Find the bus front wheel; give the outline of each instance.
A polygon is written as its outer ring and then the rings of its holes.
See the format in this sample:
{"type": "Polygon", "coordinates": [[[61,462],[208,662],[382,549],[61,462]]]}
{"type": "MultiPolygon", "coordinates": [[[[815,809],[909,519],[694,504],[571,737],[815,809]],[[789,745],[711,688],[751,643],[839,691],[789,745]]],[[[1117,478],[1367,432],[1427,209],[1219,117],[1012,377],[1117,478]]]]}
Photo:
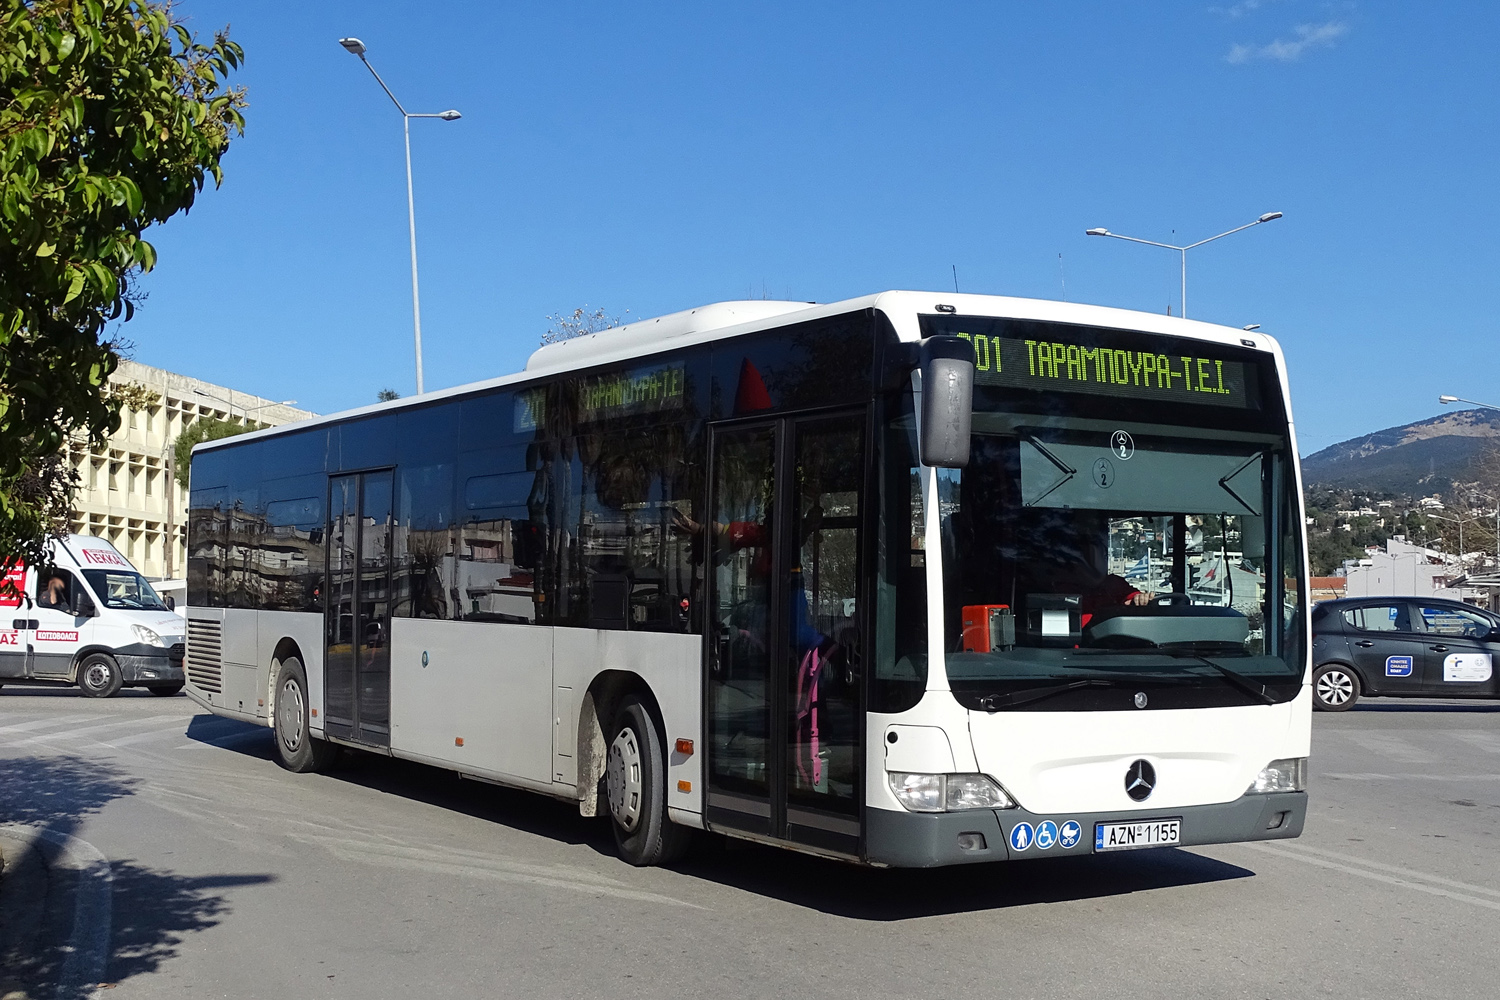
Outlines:
{"type": "Polygon", "coordinates": [[[690,831],[670,820],[667,814],[667,778],[664,740],[649,712],[639,699],[632,697],[624,702],[616,716],[605,767],[607,797],[617,846],[623,859],[635,866],[665,865],[680,857],[687,845],[690,831]]]}
{"type": "Polygon", "coordinates": [[[326,741],[314,738],[309,728],[309,704],[305,671],[299,659],[289,656],[278,669],[273,726],[277,760],[284,768],[297,773],[326,771],[331,768],[338,754],[338,747],[326,741]]]}

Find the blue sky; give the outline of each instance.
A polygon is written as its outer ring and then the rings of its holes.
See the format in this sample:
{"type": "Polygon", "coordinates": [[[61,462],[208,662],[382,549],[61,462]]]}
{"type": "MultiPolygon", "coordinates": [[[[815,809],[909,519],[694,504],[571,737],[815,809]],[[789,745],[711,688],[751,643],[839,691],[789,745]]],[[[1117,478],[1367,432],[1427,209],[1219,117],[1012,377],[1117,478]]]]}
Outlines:
{"type": "Polygon", "coordinates": [[[955,265],[962,290],[1060,299],[1080,301],[1160,312],[1178,306],[1178,256],[1168,251],[1083,235],[1090,226],[1167,242],[1194,241],[1277,210],[1286,216],[1189,254],[1189,316],[1238,326],[1258,322],[1287,348],[1302,452],[1437,412],[1440,391],[1496,402],[1497,160],[1500,112],[1500,5],[1252,0],[1214,4],[824,3],[693,4],[337,3],[282,5],[180,0],[177,10],[200,35],[226,24],[247,52],[248,130],[227,155],[223,188],[206,191],[190,214],[150,233],[161,255],[142,311],[122,331],[138,360],[328,413],[372,401],[381,387],[414,391],[401,118],[338,37],[362,37],[373,63],[411,111],[461,110],[462,121],[412,123],[427,388],[440,388],[519,369],[554,314],[586,303],[635,320],[722,299],[767,296],[829,301],[889,288],[951,288],[955,265]]]}

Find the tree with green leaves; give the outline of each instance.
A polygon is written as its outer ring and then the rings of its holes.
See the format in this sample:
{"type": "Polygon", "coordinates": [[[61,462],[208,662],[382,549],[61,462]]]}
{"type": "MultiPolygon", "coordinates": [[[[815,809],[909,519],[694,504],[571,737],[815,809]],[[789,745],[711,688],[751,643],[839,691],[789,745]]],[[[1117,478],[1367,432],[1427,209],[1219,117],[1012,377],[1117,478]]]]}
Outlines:
{"type": "Polygon", "coordinates": [[[174,478],[185,489],[189,488],[189,478],[192,448],[199,443],[216,440],[260,429],[265,425],[233,423],[229,421],[205,417],[195,421],[176,438],[173,444],[174,478]]]}
{"type": "Polygon", "coordinates": [[[72,483],[56,476],[57,459],[71,434],[101,441],[118,428],[120,401],[109,394],[106,381],[118,362],[117,342],[104,338],[108,323],[130,319],[136,299],[133,283],[157,261],[145,230],[189,209],[208,178],[222,182],[220,163],[232,137],[243,132],[244,93],[224,82],[244,54],[222,31],[206,44],[193,39],[164,0],[0,0],[0,564],[40,558],[62,495],[71,503],[72,483]]]}

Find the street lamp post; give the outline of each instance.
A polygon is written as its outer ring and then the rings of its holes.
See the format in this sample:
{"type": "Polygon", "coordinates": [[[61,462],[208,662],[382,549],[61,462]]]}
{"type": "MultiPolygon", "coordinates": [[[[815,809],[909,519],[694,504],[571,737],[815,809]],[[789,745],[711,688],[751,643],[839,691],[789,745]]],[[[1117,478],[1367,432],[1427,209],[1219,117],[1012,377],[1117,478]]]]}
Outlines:
{"type": "Polygon", "coordinates": [[[1181,288],[1182,302],[1181,315],[1186,319],[1186,252],[1195,248],[1260,224],[1282,218],[1283,212],[1270,212],[1261,215],[1257,220],[1211,237],[1185,246],[1179,246],[1127,236],[1111,232],[1103,227],[1086,230],[1086,235],[1110,237],[1169,249],[1179,252],[1181,256],[1181,288]]]}
{"type": "Polygon", "coordinates": [[[416,391],[419,396],[424,392],[420,307],[410,142],[409,121],[414,118],[436,118],[448,121],[456,120],[462,117],[458,111],[452,109],[438,113],[409,113],[366,59],[366,45],[356,37],[347,37],[339,40],[341,45],[349,52],[357,56],[371,73],[403,117],[407,182],[411,265],[412,277],[416,371],[416,391]]]}
{"type": "Polygon", "coordinates": [[[1464,558],[1464,553],[1463,530],[1464,520],[1460,517],[1451,517],[1429,513],[1426,516],[1436,519],[1452,522],[1458,524],[1459,544],[1459,553],[1458,553],[1460,568],[1463,568],[1464,558]]]}

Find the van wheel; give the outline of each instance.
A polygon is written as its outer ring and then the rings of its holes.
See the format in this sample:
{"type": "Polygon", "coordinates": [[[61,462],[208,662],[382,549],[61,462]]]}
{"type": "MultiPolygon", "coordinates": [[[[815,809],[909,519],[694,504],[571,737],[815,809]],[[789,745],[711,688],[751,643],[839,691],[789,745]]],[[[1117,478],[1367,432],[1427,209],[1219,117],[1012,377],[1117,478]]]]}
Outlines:
{"type": "Polygon", "coordinates": [[[93,653],[86,657],[79,666],[77,674],[77,685],[84,696],[94,698],[108,698],[114,696],[121,688],[123,684],[122,672],[113,657],[103,653],[93,653]]]}
{"type": "Polygon", "coordinates": [[[173,696],[180,692],[183,688],[183,684],[179,683],[170,685],[149,687],[148,689],[152,695],[163,697],[173,696]]]}
{"type": "Polygon", "coordinates": [[[1315,671],[1313,681],[1314,706],[1320,710],[1336,712],[1346,711],[1358,701],[1360,693],[1360,684],[1357,676],[1347,667],[1337,663],[1321,666],[1315,671]]]}
{"type": "Polygon", "coordinates": [[[664,740],[650,714],[638,699],[631,697],[624,702],[616,717],[605,766],[607,797],[617,846],[621,857],[633,866],[668,865],[682,855],[690,840],[690,830],[670,821],[667,814],[666,763],[664,740]]]}
{"type": "Polygon", "coordinates": [[[277,673],[274,718],[275,746],[278,763],[288,770],[299,773],[328,771],[338,756],[338,747],[311,735],[309,723],[309,709],[305,671],[299,659],[290,657],[283,661],[277,673]]]}

